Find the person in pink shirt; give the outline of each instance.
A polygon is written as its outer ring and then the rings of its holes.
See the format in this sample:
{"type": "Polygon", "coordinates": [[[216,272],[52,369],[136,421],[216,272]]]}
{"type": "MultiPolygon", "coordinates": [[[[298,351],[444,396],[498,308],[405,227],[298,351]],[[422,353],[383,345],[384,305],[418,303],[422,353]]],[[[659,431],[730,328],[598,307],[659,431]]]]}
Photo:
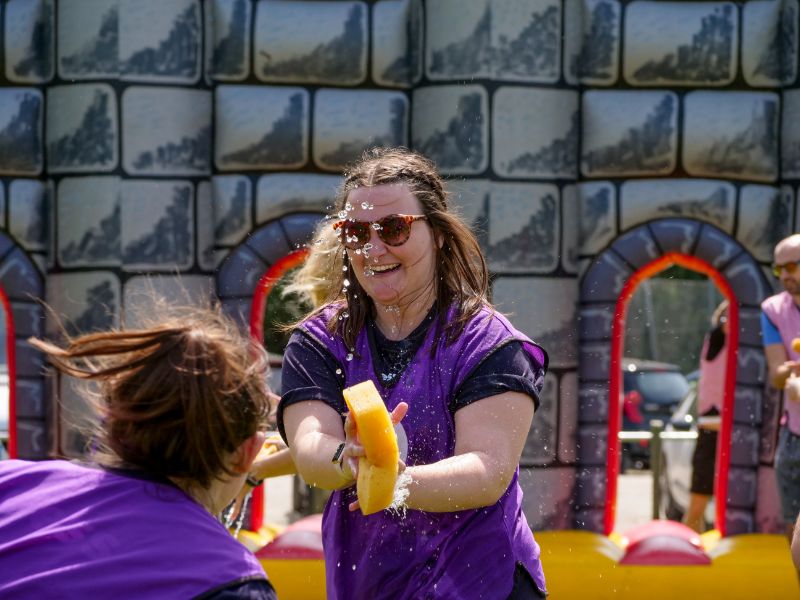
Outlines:
{"type": "Polygon", "coordinates": [[[711,321],[712,327],[705,337],[701,352],[700,367],[700,376],[698,384],[698,437],[692,461],[692,477],[690,489],[690,500],[684,520],[685,524],[700,533],[705,530],[704,512],[713,494],[716,454],[719,420],[724,400],[724,383],[725,379],[728,330],[728,303],[724,300],[714,312],[711,321]]]}
{"type": "Polygon", "coordinates": [[[791,537],[793,525],[800,511],[800,396],[797,390],[798,384],[794,376],[800,375],[800,354],[792,346],[792,341],[800,336],[800,234],[794,234],[779,242],[775,247],[773,271],[785,290],[768,298],[762,304],[762,335],[769,374],[769,381],[776,389],[784,391],[783,414],[775,460],[775,469],[783,519],[786,524],[786,535],[791,537]]]}

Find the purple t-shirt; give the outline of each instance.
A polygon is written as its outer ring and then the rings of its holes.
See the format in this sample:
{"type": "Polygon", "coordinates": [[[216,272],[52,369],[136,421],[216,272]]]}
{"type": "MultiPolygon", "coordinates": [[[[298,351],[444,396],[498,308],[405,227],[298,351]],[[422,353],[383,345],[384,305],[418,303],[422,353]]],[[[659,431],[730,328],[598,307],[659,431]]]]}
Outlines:
{"type": "MultiPolygon", "coordinates": [[[[541,590],[545,585],[536,543],[522,511],[522,494],[516,473],[502,497],[493,505],[477,509],[443,513],[408,510],[403,516],[387,510],[367,517],[346,508],[355,498],[355,487],[333,493],[323,515],[323,538],[328,596],[333,600],[439,598],[506,598],[511,591],[516,565],[523,565],[541,590]]],[[[331,336],[324,327],[333,310],[306,322],[300,327],[334,358],[342,375],[342,388],[370,379],[374,381],[390,411],[401,401],[409,402],[409,411],[401,425],[409,446],[404,460],[409,466],[434,463],[455,454],[455,427],[451,401],[457,391],[488,355],[506,344],[520,342],[539,365],[546,366],[546,354],[500,315],[485,309],[468,322],[462,334],[452,344],[445,344],[437,326],[429,327],[424,340],[395,384],[387,388],[376,371],[367,331],[360,332],[351,360],[340,336],[331,336]],[[436,360],[430,360],[432,345],[437,344],[436,360]]],[[[540,391],[544,372],[542,368],[534,385],[540,391]]]]}

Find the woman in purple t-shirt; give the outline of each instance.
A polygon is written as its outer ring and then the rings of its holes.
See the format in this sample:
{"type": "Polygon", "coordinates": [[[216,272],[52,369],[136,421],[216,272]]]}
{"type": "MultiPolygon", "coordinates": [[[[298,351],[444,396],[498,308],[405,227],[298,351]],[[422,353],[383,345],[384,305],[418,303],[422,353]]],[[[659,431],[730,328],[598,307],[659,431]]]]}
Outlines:
{"type": "Polygon", "coordinates": [[[527,598],[544,596],[545,584],[537,546],[522,510],[522,494],[518,481],[518,462],[529,431],[547,365],[546,353],[492,309],[487,300],[488,272],[476,239],[464,222],[450,211],[440,175],[431,161],[406,149],[381,149],[370,152],[346,174],[333,226],[343,247],[333,268],[326,301],[297,327],[286,350],[278,422],[300,473],[309,484],[334,490],[322,518],[328,596],[333,599],[426,598],[527,598]],[[345,423],[341,389],[368,379],[374,381],[397,425],[407,496],[400,506],[365,517],[355,510],[356,458],[364,452],[345,423]]]}

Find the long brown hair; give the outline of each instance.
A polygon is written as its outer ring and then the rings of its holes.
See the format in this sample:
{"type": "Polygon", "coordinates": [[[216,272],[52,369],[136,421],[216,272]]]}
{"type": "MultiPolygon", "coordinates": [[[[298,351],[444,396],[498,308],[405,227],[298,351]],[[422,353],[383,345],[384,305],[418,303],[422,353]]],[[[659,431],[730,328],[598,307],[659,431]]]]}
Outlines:
{"type": "Polygon", "coordinates": [[[99,332],[66,339],[65,348],[33,337],[29,342],[48,355],[51,363],[65,375],[99,383],[99,391],[92,399],[99,412],[96,461],[111,466],[138,468],[155,475],[186,480],[205,488],[215,479],[236,474],[229,469],[230,455],[265,423],[269,408],[266,383],[267,357],[262,347],[241,335],[233,323],[214,309],[179,309],[148,329],[99,332]]]}
{"type": "MultiPolygon", "coordinates": [[[[400,183],[404,183],[419,202],[434,235],[436,256],[435,265],[435,303],[439,324],[448,341],[455,339],[462,331],[467,321],[488,303],[488,271],[477,240],[463,220],[450,209],[442,178],[433,162],[420,154],[405,148],[376,148],[365,152],[361,159],[347,170],[337,198],[336,211],[344,210],[349,193],[356,188],[400,183]],[[458,310],[455,318],[446,323],[447,312],[453,305],[458,310]]],[[[345,261],[347,269],[339,268],[332,272],[331,290],[342,290],[347,304],[340,307],[328,324],[328,330],[341,333],[348,348],[354,348],[356,338],[372,308],[372,302],[358,282],[349,261],[345,261]],[[350,286],[344,287],[344,278],[349,280],[350,286]]]]}

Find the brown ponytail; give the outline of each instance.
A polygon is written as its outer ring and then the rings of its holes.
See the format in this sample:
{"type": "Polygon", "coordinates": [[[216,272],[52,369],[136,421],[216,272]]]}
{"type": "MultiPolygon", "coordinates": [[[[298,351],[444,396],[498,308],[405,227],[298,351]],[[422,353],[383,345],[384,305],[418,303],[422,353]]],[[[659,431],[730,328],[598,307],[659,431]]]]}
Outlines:
{"type": "Polygon", "coordinates": [[[46,354],[57,369],[72,377],[99,382],[100,386],[95,402],[99,410],[98,441],[101,447],[94,459],[110,466],[134,467],[159,476],[189,480],[204,488],[225,474],[231,475],[229,455],[264,424],[270,409],[265,380],[268,362],[263,348],[241,335],[233,323],[216,311],[197,309],[184,309],[175,315],[148,329],[94,333],[68,339],[65,348],[37,339],[30,339],[31,343],[46,354]]]}

